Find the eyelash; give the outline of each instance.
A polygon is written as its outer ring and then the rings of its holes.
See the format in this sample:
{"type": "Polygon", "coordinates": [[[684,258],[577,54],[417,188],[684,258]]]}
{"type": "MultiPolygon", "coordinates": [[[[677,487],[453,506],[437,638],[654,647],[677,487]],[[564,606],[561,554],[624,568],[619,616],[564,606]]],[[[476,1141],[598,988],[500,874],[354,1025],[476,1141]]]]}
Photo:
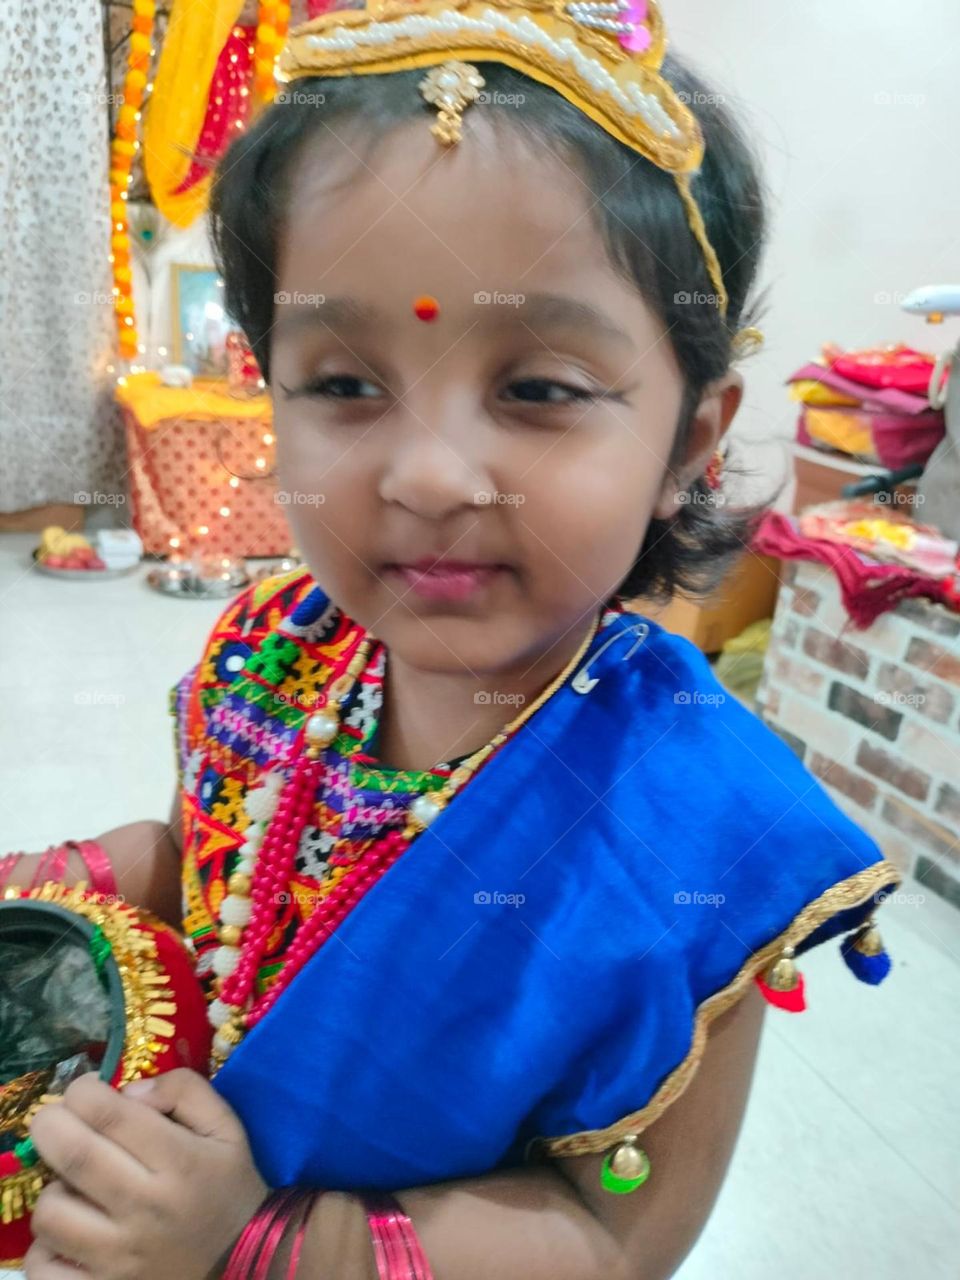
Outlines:
{"type": "MultiPolygon", "coordinates": [[[[569,398],[565,400],[513,401],[519,403],[538,404],[555,407],[563,407],[570,404],[586,404],[606,400],[623,400],[623,396],[613,392],[593,391],[572,386],[552,379],[540,378],[526,378],[512,383],[510,387],[527,386],[537,386],[543,388],[561,388],[569,398]]],[[[298,389],[291,389],[283,384],[279,384],[287,399],[314,398],[335,401],[374,399],[375,397],[341,395],[328,390],[332,383],[364,383],[364,379],[351,375],[333,375],[328,377],[310,380],[298,389]]]]}

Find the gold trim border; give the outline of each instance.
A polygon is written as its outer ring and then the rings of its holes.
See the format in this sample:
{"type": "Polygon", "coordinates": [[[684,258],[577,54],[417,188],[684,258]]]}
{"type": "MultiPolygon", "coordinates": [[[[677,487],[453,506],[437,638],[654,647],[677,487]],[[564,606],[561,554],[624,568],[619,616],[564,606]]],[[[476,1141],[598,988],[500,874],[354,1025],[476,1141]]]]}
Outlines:
{"type": "Polygon", "coordinates": [[[650,0],[647,25],[652,33],[651,47],[643,54],[631,54],[611,35],[579,24],[557,0],[527,0],[526,4],[504,0],[429,0],[420,4],[369,4],[364,10],[330,10],[291,29],[278,63],[279,79],[287,84],[312,75],[344,76],[380,74],[439,65],[448,60],[502,62],[556,90],[625,145],[672,173],[695,173],[703,162],[704,140],[698,119],[660,72],[667,42],[658,4],[650,0]],[[311,36],[329,37],[414,16],[430,18],[452,10],[477,18],[490,6],[533,22],[554,39],[569,39],[591,54],[616,79],[634,81],[643,93],[654,95],[681,135],[677,141],[655,133],[642,117],[628,113],[612,96],[595,88],[568,62],[559,64],[545,51],[508,32],[466,32],[460,29],[410,35],[397,34],[391,42],[344,49],[318,49],[308,44],[311,36]]]}
{"type": "Polygon", "coordinates": [[[538,1151],[549,1157],[566,1157],[603,1152],[629,1135],[638,1135],[658,1119],[685,1090],[696,1073],[706,1045],[708,1029],[713,1020],[733,1006],[744,994],[755,977],[787,946],[795,946],[838,912],[867,902],[886,886],[903,884],[903,873],[888,859],[881,860],[833,886],[800,911],[785,931],[747,959],[731,983],[705,1000],[695,1011],[693,1040],[687,1056],[670,1074],[646,1105],[604,1128],[582,1131],[557,1137],[536,1137],[527,1144],[527,1157],[538,1151]]]}

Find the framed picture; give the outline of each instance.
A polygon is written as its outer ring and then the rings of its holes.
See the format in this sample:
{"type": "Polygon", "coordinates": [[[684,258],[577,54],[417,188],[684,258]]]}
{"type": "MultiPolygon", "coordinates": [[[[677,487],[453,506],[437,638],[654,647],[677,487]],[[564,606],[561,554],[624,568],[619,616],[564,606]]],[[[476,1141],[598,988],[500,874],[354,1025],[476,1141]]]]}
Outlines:
{"type": "Polygon", "coordinates": [[[230,330],[240,327],[227,314],[223,298],[224,286],[216,270],[212,267],[173,263],[171,267],[172,339],[174,362],[188,366],[197,377],[226,378],[228,363],[226,337],[230,330]]]}

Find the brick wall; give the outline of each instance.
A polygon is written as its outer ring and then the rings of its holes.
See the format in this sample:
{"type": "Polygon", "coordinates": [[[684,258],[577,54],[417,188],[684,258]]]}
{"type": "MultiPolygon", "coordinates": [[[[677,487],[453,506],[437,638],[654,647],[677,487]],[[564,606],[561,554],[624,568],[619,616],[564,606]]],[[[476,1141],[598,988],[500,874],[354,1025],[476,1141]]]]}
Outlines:
{"type": "Polygon", "coordinates": [[[960,615],[926,601],[912,600],[885,614],[864,632],[852,627],[841,603],[835,578],[829,568],[796,561],[786,564],[757,700],[759,715],[791,745],[814,775],[824,782],[838,804],[876,840],[886,856],[960,908],[960,615]]]}

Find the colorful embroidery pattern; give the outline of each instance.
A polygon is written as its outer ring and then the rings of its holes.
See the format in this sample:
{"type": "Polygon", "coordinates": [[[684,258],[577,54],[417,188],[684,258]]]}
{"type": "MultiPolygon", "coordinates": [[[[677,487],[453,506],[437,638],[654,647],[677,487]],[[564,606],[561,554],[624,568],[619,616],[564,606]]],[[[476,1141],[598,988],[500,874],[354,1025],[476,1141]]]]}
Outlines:
{"type": "MultiPolygon", "coordinates": [[[[296,611],[316,588],[307,570],[302,569],[260,584],[234,601],[217,622],[200,661],[170,693],[170,709],[176,720],[177,770],[183,805],[183,849],[182,880],[184,928],[198,956],[198,972],[212,998],[212,954],[218,944],[214,922],[245,835],[244,796],[267,769],[285,769],[307,714],[324,705],[326,686],[341,656],[357,641],[358,625],[329,603],[308,625],[295,622],[296,611]]],[[[403,828],[411,799],[425,790],[438,790],[460,760],[448,761],[425,772],[384,767],[374,755],[386,662],[385,646],[377,644],[343,717],[340,734],[326,753],[326,778],[301,841],[292,879],[258,979],[258,993],[266,990],[299,926],[371,844],[392,827],[403,828]]]]}

